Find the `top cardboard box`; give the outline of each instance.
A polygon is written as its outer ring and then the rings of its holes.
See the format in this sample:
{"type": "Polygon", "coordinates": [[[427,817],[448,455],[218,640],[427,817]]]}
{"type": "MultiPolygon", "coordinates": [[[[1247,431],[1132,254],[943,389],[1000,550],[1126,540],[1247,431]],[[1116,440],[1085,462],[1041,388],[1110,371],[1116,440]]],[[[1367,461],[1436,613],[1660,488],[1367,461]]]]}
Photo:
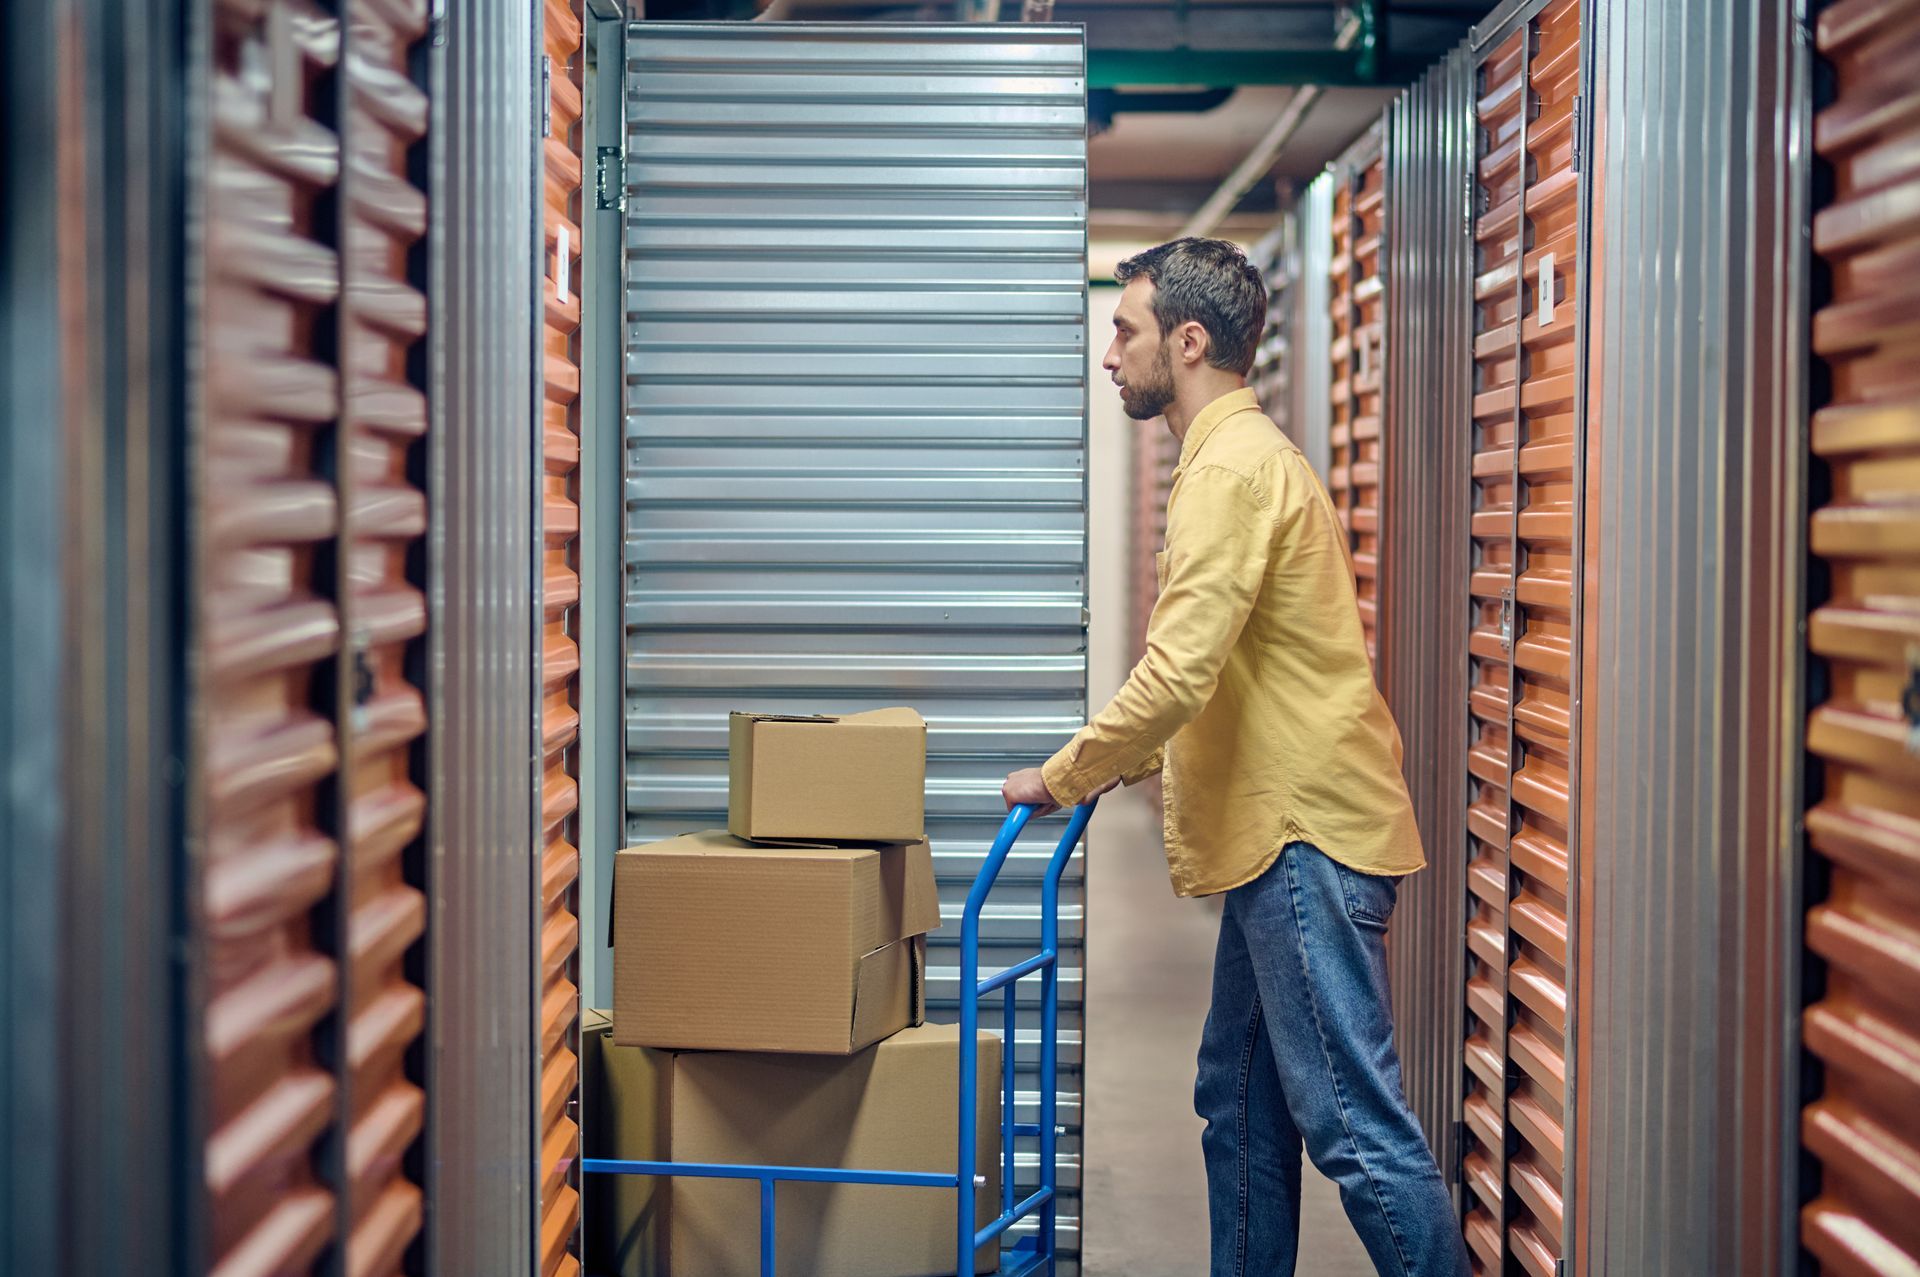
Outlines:
{"type": "Polygon", "coordinates": [[[925,836],[926,723],[913,709],[895,708],[845,716],[797,717],[735,713],[730,719],[730,785],[728,831],[737,837],[756,840],[793,840],[911,842],[925,836]]]}

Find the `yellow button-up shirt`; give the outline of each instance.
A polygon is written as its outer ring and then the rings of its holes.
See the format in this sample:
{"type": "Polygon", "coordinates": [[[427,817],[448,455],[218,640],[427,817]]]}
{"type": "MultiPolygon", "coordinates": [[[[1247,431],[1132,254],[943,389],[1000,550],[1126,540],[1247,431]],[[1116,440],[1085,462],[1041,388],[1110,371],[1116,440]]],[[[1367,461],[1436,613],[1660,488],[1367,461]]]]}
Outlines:
{"type": "Polygon", "coordinates": [[[1072,806],[1118,776],[1131,785],[1164,768],[1165,844],[1174,890],[1184,897],[1222,892],[1260,877],[1290,842],[1304,841],[1359,872],[1399,876],[1423,867],[1424,857],[1403,777],[1399,734],[1371,673],[1357,603],[1347,538],[1322,484],[1296,446],[1261,412],[1253,390],[1240,390],[1218,399],[1193,419],[1168,496],[1166,550],[1158,557],[1161,592],[1149,622],[1145,655],[1109,704],[1043,767],[1045,782],[1058,803],[1072,806]]]}

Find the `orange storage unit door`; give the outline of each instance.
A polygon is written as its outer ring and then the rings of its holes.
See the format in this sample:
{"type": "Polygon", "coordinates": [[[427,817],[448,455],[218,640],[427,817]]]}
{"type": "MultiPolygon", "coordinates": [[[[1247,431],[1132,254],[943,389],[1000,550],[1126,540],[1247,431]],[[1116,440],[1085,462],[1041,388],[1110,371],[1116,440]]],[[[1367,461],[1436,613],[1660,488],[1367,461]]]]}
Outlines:
{"type": "Polygon", "coordinates": [[[1563,1194],[1571,1104],[1568,1090],[1570,875],[1577,825],[1573,661],[1581,617],[1578,584],[1584,435],[1576,415],[1584,369],[1579,341],[1579,244],[1583,211],[1575,141],[1582,54],[1579,0],[1529,5],[1487,30],[1478,71],[1472,429],[1470,693],[1467,1023],[1465,1094],[1467,1237],[1480,1272],[1522,1271],[1553,1277],[1565,1242],[1563,1194]]]}
{"type": "Polygon", "coordinates": [[[217,1275],[303,1272],[341,1241],[337,1214],[346,1166],[339,1059],[347,1040],[339,964],[346,944],[341,702],[343,513],[340,490],[342,378],[328,321],[340,297],[340,247],[326,211],[339,189],[341,155],[328,85],[343,60],[340,22],[287,0],[216,0],[212,7],[211,147],[205,180],[204,391],[193,465],[196,475],[194,822],[202,851],[197,913],[204,993],[202,1028],[208,1264],[217,1275]]]}
{"type": "Polygon", "coordinates": [[[427,808],[422,741],[427,729],[426,699],[420,682],[428,613],[424,581],[427,498],[421,486],[428,418],[422,375],[428,315],[420,253],[428,226],[427,198],[411,176],[422,171],[430,101],[416,74],[429,26],[428,0],[346,0],[341,199],[343,286],[340,312],[348,633],[353,681],[343,773],[350,858],[347,1038],[349,1222],[348,1269],[355,1277],[397,1277],[424,1223],[423,1187],[407,1174],[408,1152],[424,1128],[426,1096],[411,1060],[425,1027],[426,997],[408,960],[425,933],[427,915],[420,852],[427,808]]]}
{"type": "Polygon", "coordinates": [[[1805,816],[1807,852],[1824,890],[1805,918],[1811,989],[1825,988],[1804,1014],[1803,1042],[1820,1069],[1819,1095],[1802,1113],[1802,1145],[1820,1170],[1818,1194],[1802,1211],[1802,1243],[1825,1272],[1839,1275],[1920,1271],[1920,1083],[1920,770],[1920,285],[1920,166],[1913,161],[1920,144],[1920,9],[1890,0],[1848,0],[1825,8],[1817,23],[1817,49],[1830,68],[1834,99],[1815,119],[1814,144],[1833,177],[1831,199],[1814,217],[1813,248],[1831,278],[1831,297],[1813,316],[1813,346],[1830,376],[1830,398],[1812,416],[1810,440],[1816,471],[1825,466],[1808,531],[1811,552],[1827,571],[1826,598],[1809,615],[1806,642],[1825,679],[1807,727],[1808,768],[1820,798],[1805,816]]]}
{"type": "Polygon", "coordinates": [[[1360,611],[1370,657],[1378,671],[1378,656],[1385,315],[1383,255],[1386,178],[1381,132],[1376,128],[1335,166],[1333,270],[1330,275],[1332,351],[1330,406],[1332,461],[1328,477],[1330,492],[1347,525],[1360,611]]]}
{"type": "Polygon", "coordinates": [[[194,455],[196,706],[193,818],[203,849],[194,945],[204,973],[205,1161],[209,1260],[214,1274],[339,1270],[363,1277],[399,1274],[424,1222],[423,1190],[407,1170],[426,1115],[417,1044],[424,1030],[427,998],[412,973],[427,921],[420,842],[425,828],[423,645],[427,635],[424,350],[428,320],[421,273],[428,201],[411,176],[421,171],[430,98],[415,73],[429,24],[425,0],[348,0],[334,17],[297,3],[215,3],[211,9],[212,138],[206,173],[202,417],[194,455]]]}
{"type": "Polygon", "coordinates": [[[578,904],[579,708],[578,575],[580,422],[581,232],[583,81],[583,16],[578,0],[545,0],[543,13],[545,106],[541,205],[544,245],[541,456],[544,462],[541,512],[544,622],[540,655],[543,742],[541,888],[543,919],[536,958],[540,966],[539,1051],[541,1266],[543,1277],[574,1277],[579,1267],[578,1096],[579,935],[578,904]]]}

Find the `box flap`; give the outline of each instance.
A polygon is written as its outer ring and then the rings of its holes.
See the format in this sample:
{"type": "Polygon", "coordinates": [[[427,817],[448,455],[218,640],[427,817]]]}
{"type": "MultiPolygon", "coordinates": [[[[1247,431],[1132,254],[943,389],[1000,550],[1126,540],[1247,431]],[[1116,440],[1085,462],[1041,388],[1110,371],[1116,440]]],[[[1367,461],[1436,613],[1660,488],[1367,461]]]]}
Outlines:
{"type": "Polygon", "coordinates": [[[893,707],[843,716],[837,721],[850,726],[856,725],[886,727],[911,727],[926,728],[925,720],[915,709],[903,707],[893,707]]]}
{"type": "Polygon", "coordinates": [[[876,929],[858,949],[861,954],[892,942],[938,929],[941,924],[940,900],[930,844],[923,839],[916,843],[879,845],[880,905],[876,929]]]}
{"type": "Polygon", "coordinates": [[[920,946],[915,940],[888,945],[865,956],[858,962],[849,1045],[851,1050],[859,1050],[886,1037],[903,1023],[917,1024],[920,1017],[916,1016],[917,993],[923,984],[919,978],[920,946]]]}
{"type": "Polygon", "coordinates": [[[751,779],[753,768],[753,717],[736,712],[729,718],[729,760],[728,829],[751,830],[753,817],[751,779]]]}

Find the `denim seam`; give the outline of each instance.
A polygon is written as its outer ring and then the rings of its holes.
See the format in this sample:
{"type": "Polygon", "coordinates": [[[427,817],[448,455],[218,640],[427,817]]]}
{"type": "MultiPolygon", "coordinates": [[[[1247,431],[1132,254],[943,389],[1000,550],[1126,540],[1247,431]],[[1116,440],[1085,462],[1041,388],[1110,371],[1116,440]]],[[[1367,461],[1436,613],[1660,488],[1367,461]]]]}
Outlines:
{"type": "Polygon", "coordinates": [[[1238,1192],[1235,1264],[1235,1277],[1245,1277],[1249,1245],[1248,1236],[1250,1229],[1248,1211],[1251,1194],[1250,1143],[1250,1127],[1247,1098],[1252,1062],[1262,1015],[1262,1005],[1256,991],[1244,1041],[1237,1090],[1236,1117],[1238,1192]]]}
{"type": "MultiPolygon", "coordinates": [[[[1365,1176],[1392,1241],[1403,1276],[1411,1271],[1403,1241],[1390,1209],[1368,1162],[1354,1136],[1339,1075],[1333,1060],[1311,974],[1311,962],[1305,940],[1305,925],[1301,907],[1299,881],[1296,871],[1297,858],[1285,856],[1290,903],[1293,911],[1296,941],[1303,972],[1308,1005],[1321,1047],[1346,1140],[1365,1176]]],[[[1342,885],[1343,902],[1346,893],[1342,885]]]]}

